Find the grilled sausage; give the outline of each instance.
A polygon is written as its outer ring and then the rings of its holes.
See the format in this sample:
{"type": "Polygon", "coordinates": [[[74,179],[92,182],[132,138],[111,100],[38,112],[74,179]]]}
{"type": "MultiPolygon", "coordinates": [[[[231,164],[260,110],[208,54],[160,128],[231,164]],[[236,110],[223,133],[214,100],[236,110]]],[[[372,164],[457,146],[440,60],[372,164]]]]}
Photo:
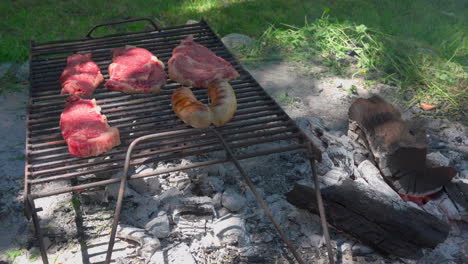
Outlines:
{"type": "Polygon", "coordinates": [[[210,108],[206,105],[198,101],[190,89],[186,87],[181,87],[174,90],[172,96],[171,101],[174,111],[179,118],[186,123],[196,128],[207,128],[211,124],[212,116],[210,108]]]}
{"type": "Polygon", "coordinates": [[[216,126],[221,126],[230,121],[234,115],[237,109],[237,104],[235,92],[231,86],[227,81],[223,80],[214,80],[208,84],[208,94],[211,100],[209,107],[212,113],[212,123],[216,126]]]}
{"type": "Polygon", "coordinates": [[[221,126],[230,121],[237,110],[237,103],[235,94],[233,89],[227,81],[223,80],[214,80],[208,84],[208,94],[210,98],[210,102],[209,105],[204,104],[197,100],[189,87],[182,87],[175,89],[172,95],[171,101],[173,109],[177,116],[186,123],[196,128],[207,128],[212,123],[216,126],[221,126]]]}

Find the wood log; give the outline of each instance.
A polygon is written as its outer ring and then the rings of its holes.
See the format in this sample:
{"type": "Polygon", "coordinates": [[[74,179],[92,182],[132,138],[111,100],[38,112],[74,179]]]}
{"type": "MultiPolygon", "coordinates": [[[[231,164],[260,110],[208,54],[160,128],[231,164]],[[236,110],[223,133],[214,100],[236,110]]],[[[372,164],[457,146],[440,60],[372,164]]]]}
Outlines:
{"type": "MultiPolygon", "coordinates": [[[[433,248],[447,237],[449,230],[448,224],[425,212],[404,202],[396,195],[391,195],[387,192],[373,188],[363,181],[346,178],[338,184],[327,186],[321,189],[328,222],[333,226],[353,236],[360,241],[383,253],[390,254],[405,258],[416,259],[422,257],[422,248],[433,248]]],[[[286,196],[288,201],[298,207],[309,210],[314,213],[319,213],[313,187],[310,183],[298,182],[286,196]]]]}
{"type": "Polygon", "coordinates": [[[428,145],[426,139],[426,134],[420,123],[416,122],[409,122],[402,120],[400,112],[394,107],[377,96],[366,99],[359,98],[350,106],[349,113],[350,124],[349,128],[350,132],[358,142],[363,142],[365,148],[367,148],[386,180],[398,193],[410,197],[422,197],[437,192],[456,175],[456,170],[449,167],[428,168],[426,165],[426,158],[428,145]]]}

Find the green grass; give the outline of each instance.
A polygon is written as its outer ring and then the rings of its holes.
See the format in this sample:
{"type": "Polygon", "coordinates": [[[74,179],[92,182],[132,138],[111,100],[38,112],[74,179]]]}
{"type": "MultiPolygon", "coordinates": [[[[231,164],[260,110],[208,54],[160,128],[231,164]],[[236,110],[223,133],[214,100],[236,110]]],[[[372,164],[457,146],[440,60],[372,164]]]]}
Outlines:
{"type": "MultiPolygon", "coordinates": [[[[432,50],[411,41],[399,39],[393,36],[360,24],[334,19],[328,16],[330,10],[326,9],[323,16],[311,22],[305,21],[304,26],[298,27],[284,24],[280,27],[270,26],[260,38],[256,46],[247,55],[247,59],[260,59],[271,58],[274,53],[275,57],[307,64],[312,61],[324,64],[334,70],[334,74],[349,75],[353,77],[358,75],[368,79],[374,79],[394,85],[400,88],[397,92],[405,99],[409,105],[421,102],[437,104],[438,110],[437,115],[448,115],[466,119],[466,106],[468,102],[468,76],[466,72],[466,66],[454,59],[461,54],[463,48],[466,56],[466,40],[461,39],[456,48],[445,57],[437,54],[432,50]]],[[[355,89],[348,92],[356,93],[355,89]]]]}
{"type": "Polygon", "coordinates": [[[8,260],[9,260],[13,262],[14,262],[14,261],[18,256],[22,255],[22,251],[20,250],[10,250],[6,252],[5,253],[5,254],[8,260]]]}
{"type": "MultiPolygon", "coordinates": [[[[357,62],[354,74],[367,77],[376,73],[384,80],[400,87],[399,92],[411,103],[424,102],[437,104],[441,114],[466,116],[467,94],[466,68],[468,64],[468,42],[467,38],[468,20],[468,3],[463,0],[323,0],[310,1],[302,0],[144,0],[116,0],[111,2],[95,0],[80,1],[76,0],[65,1],[51,0],[36,1],[28,0],[0,1],[0,13],[2,17],[0,24],[0,61],[23,61],[27,59],[30,40],[45,41],[83,37],[94,24],[136,17],[148,17],[158,21],[162,27],[183,24],[188,19],[206,19],[220,35],[235,32],[274,41],[258,47],[251,55],[260,55],[263,49],[291,60],[306,62],[317,58],[340,74],[346,74],[348,65],[346,59],[351,52],[356,53],[357,62]],[[326,9],[326,17],[321,16],[326,9]]],[[[146,29],[150,26],[142,22],[125,25],[102,28],[96,31],[96,35],[100,35],[126,31],[146,29]]]]}

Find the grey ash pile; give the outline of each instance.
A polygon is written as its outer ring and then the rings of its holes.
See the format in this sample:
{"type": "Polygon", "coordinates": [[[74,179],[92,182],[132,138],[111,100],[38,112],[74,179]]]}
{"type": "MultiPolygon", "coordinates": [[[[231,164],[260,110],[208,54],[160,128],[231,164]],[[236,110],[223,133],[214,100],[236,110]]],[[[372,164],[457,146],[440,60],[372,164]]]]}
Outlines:
{"type": "MultiPolygon", "coordinates": [[[[118,240],[113,257],[120,263],[291,263],[292,257],[233,165],[225,164],[182,172],[165,174],[129,182],[118,232],[118,240]]],[[[326,206],[327,202],[326,191],[331,188],[340,189],[344,181],[350,180],[363,192],[370,195],[385,195],[384,204],[390,204],[399,210],[414,210],[432,215],[447,228],[447,235],[435,249],[427,248],[421,250],[421,256],[412,259],[392,254],[365,242],[350,232],[332,228],[331,233],[334,250],[338,263],[461,263],[468,260],[468,249],[465,242],[468,237],[466,209],[452,199],[446,192],[421,207],[412,202],[405,202],[390,188],[377,179],[382,178],[374,165],[365,159],[362,151],[353,140],[342,132],[329,130],[319,118],[302,118],[296,121],[323,150],[322,162],[317,165],[326,206]]],[[[259,157],[241,162],[269,206],[274,216],[307,263],[327,263],[327,257],[318,216],[307,209],[300,209],[287,201],[297,185],[311,186],[311,169],[302,152],[292,152],[259,157]]],[[[69,261],[82,260],[83,256],[94,263],[104,260],[117,188],[116,184],[104,190],[75,195],[72,205],[78,203],[79,207],[74,210],[64,206],[52,210],[63,210],[61,218],[73,225],[72,218],[79,224],[79,232],[72,228],[60,228],[62,235],[57,237],[57,232],[47,234],[50,244],[49,251],[68,256],[69,261]],[[70,247],[70,243],[81,243],[81,249],[70,247]],[[61,237],[69,237],[66,243],[61,237]]],[[[459,140],[432,142],[436,135],[442,138],[454,131],[440,126],[440,131],[429,130],[431,152],[428,159],[434,163],[452,165],[459,171],[453,182],[456,186],[467,187],[466,158],[459,140]]],[[[148,163],[135,169],[135,173],[143,173],[197,161],[193,159],[156,164],[148,163]]],[[[332,225],[338,221],[332,217],[328,219],[332,225]]],[[[462,134],[458,133],[464,143],[467,139],[462,134]]],[[[55,228],[52,220],[48,230],[55,228]]],[[[351,201],[358,204],[363,201],[351,201]]]]}

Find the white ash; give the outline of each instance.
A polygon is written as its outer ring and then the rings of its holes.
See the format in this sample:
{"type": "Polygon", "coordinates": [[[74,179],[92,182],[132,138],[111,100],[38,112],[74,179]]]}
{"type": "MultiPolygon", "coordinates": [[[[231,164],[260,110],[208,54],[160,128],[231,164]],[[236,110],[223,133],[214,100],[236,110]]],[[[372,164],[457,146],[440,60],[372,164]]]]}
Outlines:
{"type": "MultiPolygon", "coordinates": [[[[242,180],[241,176],[232,164],[219,164],[210,167],[151,176],[146,180],[130,181],[127,188],[120,224],[140,230],[160,243],[160,247],[151,257],[150,263],[287,263],[291,256],[250,190],[242,180]]],[[[241,161],[242,166],[246,170],[273,214],[304,259],[313,259],[317,263],[327,263],[327,257],[320,225],[319,217],[289,204],[283,194],[289,190],[296,181],[311,181],[311,166],[302,152],[292,152],[270,155],[241,161]]],[[[316,165],[321,185],[339,184],[345,179],[351,178],[361,185],[387,192],[395,206],[401,206],[405,204],[393,190],[387,186],[381,186],[375,180],[380,174],[376,168],[368,159],[367,153],[356,146],[352,139],[340,133],[328,130],[319,119],[306,119],[313,132],[313,136],[323,149],[322,162],[316,165]]],[[[342,263],[407,263],[416,263],[413,261],[403,260],[390,256],[383,256],[364,245],[359,244],[347,235],[331,229],[332,244],[335,250],[341,252],[342,263]]],[[[119,184],[107,187],[108,201],[94,193],[100,203],[92,203],[92,199],[83,200],[82,210],[92,215],[108,215],[104,222],[107,226],[94,234],[109,232],[109,224],[112,219],[112,211],[101,213],[86,208],[103,204],[114,205],[119,184]]],[[[432,214],[445,217],[440,204],[451,210],[458,205],[451,206],[448,200],[434,200],[422,208],[416,205],[406,204],[424,210],[430,210],[432,214]]],[[[165,162],[156,165],[146,164],[136,169],[134,173],[153,173],[160,169],[169,168],[182,164],[165,162]]],[[[138,261],[144,252],[137,246],[127,248],[126,256],[119,255],[120,261],[138,261]]],[[[462,244],[453,242],[467,232],[462,228],[458,228],[459,233],[449,236],[447,244],[460,255],[463,250],[462,244]]],[[[425,258],[438,259],[437,251],[427,251],[425,258]]],[[[458,155],[441,152],[443,156],[460,158],[464,155],[458,155]]],[[[94,225],[98,225],[99,220],[87,218],[94,225]]],[[[283,146],[284,142],[270,143],[270,145],[283,146]]],[[[180,162],[191,163],[188,159],[180,162]]],[[[456,160],[451,164],[455,164],[460,160],[456,160]]],[[[56,243],[52,238],[52,245],[56,243]]]]}
{"type": "Polygon", "coordinates": [[[116,237],[133,241],[139,244],[141,246],[137,249],[136,253],[147,261],[149,260],[158,248],[160,248],[160,241],[156,238],[147,234],[145,230],[136,228],[126,225],[120,224],[117,229],[116,237]]]}
{"type": "Polygon", "coordinates": [[[223,206],[228,209],[232,212],[237,212],[244,208],[245,202],[246,204],[246,199],[241,195],[231,188],[230,188],[226,190],[225,190],[222,195],[221,202],[222,206],[223,206]]]}
{"type": "Polygon", "coordinates": [[[428,165],[432,167],[443,166],[449,166],[450,162],[450,160],[449,159],[439,152],[432,152],[427,155],[427,161],[428,165]]]}
{"type": "Polygon", "coordinates": [[[168,219],[167,212],[163,211],[159,211],[156,217],[155,217],[151,220],[145,225],[145,229],[152,235],[158,238],[164,238],[169,236],[170,232],[169,217],[168,219]]]}
{"type": "Polygon", "coordinates": [[[232,245],[236,245],[240,247],[244,246],[248,242],[248,238],[246,233],[244,221],[240,215],[235,215],[229,214],[219,219],[213,223],[213,229],[214,233],[220,240],[224,244],[232,245]]]}

